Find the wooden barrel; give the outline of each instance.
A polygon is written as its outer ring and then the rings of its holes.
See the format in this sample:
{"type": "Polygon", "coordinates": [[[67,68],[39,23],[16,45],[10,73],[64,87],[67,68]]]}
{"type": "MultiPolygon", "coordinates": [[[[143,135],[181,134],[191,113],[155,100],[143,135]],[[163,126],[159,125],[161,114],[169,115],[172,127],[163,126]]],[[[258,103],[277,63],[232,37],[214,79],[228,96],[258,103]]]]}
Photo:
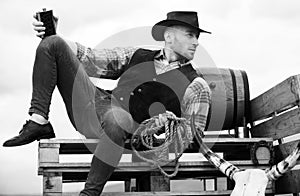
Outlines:
{"type": "Polygon", "coordinates": [[[196,69],[198,74],[202,76],[206,80],[210,87],[212,94],[212,100],[210,113],[207,126],[207,130],[213,131],[235,129],[233,128],[241,127],[250,121],[250,96],[249,91],[248,78],[246,72],[241,70],[235,70],[223,68],[214,68],[208,67],[206,68],[200,68],[196,69]]]}

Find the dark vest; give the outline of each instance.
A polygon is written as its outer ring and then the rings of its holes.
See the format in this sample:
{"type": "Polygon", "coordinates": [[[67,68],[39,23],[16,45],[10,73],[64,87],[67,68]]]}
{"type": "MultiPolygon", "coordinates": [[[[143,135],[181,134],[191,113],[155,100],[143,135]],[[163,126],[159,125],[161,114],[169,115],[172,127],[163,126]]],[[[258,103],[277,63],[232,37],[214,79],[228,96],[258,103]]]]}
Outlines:
{"type": "Polygon", "coordinates": [[[157,75],[155,71],[154,58],[159,51],[155,51],[143,49],[138,49],[133,55],[127,69],[120,78],[117,86],[113,91],[114,100],[118,102],[124,109],[130,112],[134,120],[139,123],[157,114],[165,112],[165,109],[171,111],[179,117],[181,116],[181,102],[187,87],[196,77],[199,77],[195,70],[192,68],[191,64],[157,75]]]}

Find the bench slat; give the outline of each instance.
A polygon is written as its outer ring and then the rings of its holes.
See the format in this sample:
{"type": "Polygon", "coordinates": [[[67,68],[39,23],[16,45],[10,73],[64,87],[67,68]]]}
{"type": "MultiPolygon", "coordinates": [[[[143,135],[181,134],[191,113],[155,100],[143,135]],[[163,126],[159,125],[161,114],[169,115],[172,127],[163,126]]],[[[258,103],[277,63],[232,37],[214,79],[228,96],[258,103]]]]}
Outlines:
{"type": "MultiPolygon", "coordinates": [[[[48,147],[45,145],[52,144],[76,144],[87,143],[89,144],[98,143],[99,140],[97,139],[41,139],[40,142],[40,147],[48,147]]],[[[272,141],[272,138],[203,138],[203,141],[206,143],[226,143],[230,142],[235,143],[239,143],[256,142],[261,141],[259,140],[263,139],[267,141],[272,141]]]]}
{"type": "MultiPolygon", "coordinates": [[[[156,195],[163,196],[211,196],[216,195],[223,196],[228,196],[230,195],[232,191],[227,190],[225,191],[210,191],[184,192],[140,192],[114,193],[108,193],[110,192],[103,193],[103,196],[158,196],[156,195]]],[[[272,195],[272,191],[267,189],[266,192],[267,195],[272,195]]]]}
{"type": "MultiPolygon", "coordinates": [[[[230,190],[226,190],[222,191],[200,191],[182,192],[104,192],[100,195],[105,196],[159,196],[157,195],[162,196],[211,196],[215,195],[224,196],[228,196],[230,195],[232,191],[230,190]]],[[[62,196],[78,196],[78,193],[63,193],[62,196]]],[[[268,189],[266,191],[266,195],[273,195],[272,190],[268,189]]]]}
{"type": "MultiPolygon", "coordinates": [[[[43,163],[39,168],[39,175],[46,173],[50,173],[59,172],[63,173],[63,177],[64,181],[72,180],[75,176],[79,181],[86,179],[86,175],[90,168],[90,163],[49,163],[47,164],[43,163]],[[87,173],[85,174],[79,174],[81,173],[87,173]]],[[[194,162],[180,162],[180,165],[178,173],[174,179],[187,178],[195,178],[207,176],[215,177],[218,176],[224,176],[222,173],[207,161],[196,161],[194,162]]],[[[154,168],[147,163],[143,162],[139,162],[127,163],[124,162],[119,164],[112,176],[111,180],[122,180],[136,177],[142,175],[149,175],[149,171],[158,171],[157,168],[154,168]]],[[[268,161],[264,161],[258,166],[253,166],[253,162],[249,160],[247,161],[230,161],[235,165],[243,169],[257,168],[258,169],[264,169],[269,168],[268,161]]],[[[162,167],[166,172],[170,173],[174,172],[174,164],[170,164],[162,167]]]]}
{"type": "MultiPolygon", "coordinates": [[[[78,163],[72,162],[66,162],[62,163],[41,163],[39,167],[42,168],[55,168],[55,167],[59,168],[63,167],[70,168],[75,167],[73,168],[84,167],[90,167],[90,163],[88,162],[76,162],[78,163]]],[[[118,166],[119,169],[133,169],[133,171],[137,170],[133,168],[137,168],[148,169],[151,167],[151,164],[144,162],[120,162],[118,166]]],[[[207,161],[195,161],[191,162],[187,161],[189,162],[180,162],[180,166],[181,168],[186,167],[205,167],[203,166],[215,167],[212,165],[207,161]]],[[[238,161],[232,161],[230,162],[236,165],[253,165],[253,162],[250,160],[242,160],[238,161]]],[[[170,167],[174,168],[174,164],[171,163],[165,166],[163,167],[165,168],[170,167]]],[[[262,164],[268,164],[268,160],[262,160],[262,164]]]]}
{"type": "Polygon", "coordinates": [[[299,104],[300,94],[300,75],[296,75],[290,77],[267,91],[259,96],[251,100],[251,112],[252,120],[254,121],[268,117],[273,113],[276,112],[281,112],[281,111],[292,107],[298,104],[299,104]]]}
{"type": "Polygon", "coordinates": [[[252,137],[270,137],[274,139],[275,140],[292,135],[299,133],[300,133],[300,117],[299,119],[300,113],[300,108],[297,108],[292,110],[278,116],[273,117],[273,118],[254,127],[250,130],[252,135],[252,137]]]}
{"type": "MultiPolygon", "coordinates": [[[[40,141],[39,148],[48,148],[48,146],[60,145],[59,150],[59,154],[91,154],[94,150],[98,142],[98,139],[72,139],[74,140],[66,139],[46,139],[40,141]]],[[[273,138],[204,138],[203,141],[210,147],[211,147],[214,152],[222,152],[226,151],[228,152],[232,151],[232,152],[236,151],[240,149],[246,149],[249,144],[253,144],[263,140],[269,143],[273,142],[273,138]]],[[[191,153],[198,152],[198,148],[196,144],[191,144],[188,149],[186,149],[185,153],[191,153]]],[[[130,149],[124,151],[124,154],[131,154],[132,152],[130,146],[130,140],[127,140],[125,146],[126,149],[130,149]]]]}

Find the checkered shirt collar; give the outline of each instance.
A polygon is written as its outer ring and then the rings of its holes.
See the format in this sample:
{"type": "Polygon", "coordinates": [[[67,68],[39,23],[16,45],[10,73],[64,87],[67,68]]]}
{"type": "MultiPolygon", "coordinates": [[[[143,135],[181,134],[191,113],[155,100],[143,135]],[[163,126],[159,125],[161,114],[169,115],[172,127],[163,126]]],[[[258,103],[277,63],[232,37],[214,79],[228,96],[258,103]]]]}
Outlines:
{"type": "MultiPolygon", "coordinates": [[[[168,60],[165,55],[164,49],[161,49],[158,54],[155,55],[154,59],[161,61],[166,61],[168,62],[168,60]]],[[[187,65],[191,63],[191,60],[182,59],[182,60],[175,61],[168,63],[170,64],[178,64],[179,68],[180,67],[187,65]]]]}

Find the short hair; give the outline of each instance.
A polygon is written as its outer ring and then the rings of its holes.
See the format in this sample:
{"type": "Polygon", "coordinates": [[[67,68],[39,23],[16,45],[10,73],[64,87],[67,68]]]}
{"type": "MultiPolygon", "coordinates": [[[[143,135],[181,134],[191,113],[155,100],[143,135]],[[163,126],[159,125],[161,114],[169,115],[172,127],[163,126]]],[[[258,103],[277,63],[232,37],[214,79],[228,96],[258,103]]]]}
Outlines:
{"type": "Polygon", "coordinates": [[[187,28],[191,30],[191,31],[196,33],[197,39],[199,36],[200,32],[197,32],[199,31],[195,29],[188,26],[182,25],[171,25],[173,26],[169,26],[165,28],[164,34],[169,31],[174,32],[174,30],[182,30],[184,28],[186,29],[187,28]]]}

